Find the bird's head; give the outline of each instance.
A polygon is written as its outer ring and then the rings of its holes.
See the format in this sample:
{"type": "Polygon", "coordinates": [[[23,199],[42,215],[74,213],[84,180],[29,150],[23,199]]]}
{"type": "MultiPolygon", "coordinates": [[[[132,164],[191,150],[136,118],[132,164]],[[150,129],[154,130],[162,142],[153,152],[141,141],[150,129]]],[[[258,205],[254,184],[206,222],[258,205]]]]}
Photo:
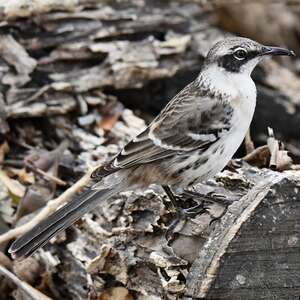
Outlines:
{"type": "Polygon", "coordinates": [[[240,73],[250,75],[254,68],[260,61],[263,57],[270,56],[280,55],[295,56],[295,53],[291,50],[283,48],[266,46],[247,38],[236,37],[234,38],[228,38],[218,42],[214,45],[208,53],[205,59],[204,63],[204,67],[216,66],[227,72],[232,73],[240,73]]]}

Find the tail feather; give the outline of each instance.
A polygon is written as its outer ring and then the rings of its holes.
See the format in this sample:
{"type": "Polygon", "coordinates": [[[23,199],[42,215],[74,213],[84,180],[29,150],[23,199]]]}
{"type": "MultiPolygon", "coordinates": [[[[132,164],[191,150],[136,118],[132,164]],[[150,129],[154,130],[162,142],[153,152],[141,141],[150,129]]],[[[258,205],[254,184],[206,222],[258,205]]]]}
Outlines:
{"type": "Polygon", "coordinates": [[[107,189],[99,190],[91,189],[84,192],[59,209],[47,218],[38,224],[29,231],[15,241],[10,247],[9,251],[14,258],[22,257],[26,257],[32,254],[39,248],[46,244],[49,240],[57,234],[73,224],[77,220],[86,213],[96,207],[100,202],[109,198],[118,192],[114,189],[109,188],[107,189]]]}

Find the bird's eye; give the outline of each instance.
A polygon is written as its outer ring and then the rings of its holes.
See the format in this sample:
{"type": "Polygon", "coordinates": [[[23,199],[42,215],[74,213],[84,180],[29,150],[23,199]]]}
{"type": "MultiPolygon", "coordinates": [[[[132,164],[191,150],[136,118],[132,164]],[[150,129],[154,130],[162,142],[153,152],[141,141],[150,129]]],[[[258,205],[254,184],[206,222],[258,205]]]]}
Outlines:
{"type": "Polygon", "coordinates": [[[234,54],[233,54],[236,59],[241,60],[245,59],[247,55],[247,54],[246,50],[243,49],[239,49],[235,51],[234,54]]]}

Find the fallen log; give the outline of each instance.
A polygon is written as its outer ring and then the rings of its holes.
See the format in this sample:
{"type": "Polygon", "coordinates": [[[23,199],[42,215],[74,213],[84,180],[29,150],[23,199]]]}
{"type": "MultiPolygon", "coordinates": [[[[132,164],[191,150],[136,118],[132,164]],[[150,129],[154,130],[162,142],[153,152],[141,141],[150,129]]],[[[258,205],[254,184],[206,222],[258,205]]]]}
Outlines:
{"type": "Polygon", "coordinates": [[[185,295],[193,298],[222,299],[291,299],[299,297],[300,287],[296,279],[299,275],[300,270],[297,258],[300,244],[298,226],[300,196],[299,192],[300,184],[299,177],[276,173],[269,174],[246,193],[240,200],[229,207],[227,212],[210,236],[206,243],[193,263],[187,279],[187,290],[185,295]]]}

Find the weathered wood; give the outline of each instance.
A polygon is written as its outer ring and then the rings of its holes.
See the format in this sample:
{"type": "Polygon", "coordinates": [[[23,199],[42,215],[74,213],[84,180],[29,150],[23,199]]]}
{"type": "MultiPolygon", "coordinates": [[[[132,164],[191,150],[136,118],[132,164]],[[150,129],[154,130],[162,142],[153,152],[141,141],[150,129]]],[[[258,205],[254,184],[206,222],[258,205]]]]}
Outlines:
{"type": "Polygon", "coordinates": [[[299,178],[278,173],[274,173],[265,178],[262,182],[255,186],[242,198],[237,202],[230,206],[227,212],[210,236],[208,241],[201,250],[198,257],[193,264],[187,280],[187,290],[186,295],[194,298],[217,299],[298,299],[300,291],[300,285],[297,279],[300,274],[300,270],[298,262],[298,256],[300,244],[300,235],[298,231],[298,226],[300,198],[299,190],[300,186],[299,178]]]}
{"type": "MultiPolygon", "coordinates": [[[[15,9],[16,15],[26,11],[29,15],[34,13],[33,19],[27,18],[11,20],[1,23],[0,51],[2,55],[4,67],[0,69],[2,73],[1,80],[2,84],[9,87],[3,94],[6,105],[6,118],[36,117],[66,114],[77,109],[77,100],[95,96],[95,91],[117,95],[120,100],[131,107],[138,108],[148,112],[157,113],[181,88],[194,79],[200,69],[203,57],[214,42],[224,37],[225,33],[212,27],[201,6],[194,1],[176,2],[154,2],[146,11],[138,0],[123,5],[115,1],[108,1],[98,4],[93,1],[83,1],[78,9],[74,10],[75,2],[69,1],[63,4],[53,1],[41,1],[39,5],[25,2],[28,6],[15,3],[2,3],[9,10],[15,9]],[[55,11],[55,5],[59,5],[60,12],[55,11]],[[49,12],[42,14],[35,14],[38,12],[49,12]]],[[[254,76],[258,84],[258,104],[253,124],[253,137],[255,142],[262,142],[261,137],[266,136],[266,126],[273,126],[278,137],[288,139],[291,150],[296,148],[299,137],[297,113],[300,105],[299,79],[291,72],[275,63],[267,62],[258,69],[254,76]],[[285,126],[287,119],[292,126],[285,126]]]]}
{"type": "MultiPolygon", "coordinates": [[[[68,156],[62,158],[62,179],[70,185],[90,165],[104,161],[117,153],[121,146],[143,129],[146,123],[121,105],[146,113],[149,120],[184,86],[196,77],[205,55],[212,44],[229,34],[213,26],[207,13],[211,8],[207,1],[117,1],[4,1],[0,1],[1,19],[0,54],[0,133],[12,148],[8,153],[10,161],[22,162],[28,148],[54,149],[64,138],[70,141],[68,156]]],[[[299,292],[297,254],[298,249],[297,216],[299,179],[290,174],[257,169],[243,164],[232,171],[225,171],[208,182],[194,188],[206,197],[211,193],[218,203],[206,202],[208,210],[192,219],[182,220],[175,229],[174,239],[167,245],[164,235],[167,227],[174,218],[174,213],[160,187],[152,186],[145,191],[127,191],[103,204],[34,255],[35,264],[21,265],[11,261],[13,270],[22,278],[22,271],[34,275],[36,280],[31,284],[55,299],[99,299],[108,295],[112,298],[120,287],[129,293],[128,299],[167,299],[205,297],[209,299],[289,299],[299,292]],[[220,216],[222,220],[211,223],[214,218],[220,216]],[[233,202],[226,211],[226,206],[233,202]]],[[[293,72],[275,62],[269,61],[259,67],[253,75],[258,87],[258,103],[251,133],[255,142],[266,142],[267,126],[273,126],[276,136],[289,141],[288,145],[300,159],[300,152],[296,148],[299,139],[300,80],[293,72]]],[[[204,198],[184,199],[183,206],[189,206],[204,198]]],[[[7,201],[0,201],[0,211],[7,213],[7,201]]],[[[32,220],[34,213],[19,221],[32,220]]],[[[213,1],[222,5],[224,1],[213,1]]],[[[42,210],[41,218],[47,214],[42,210]]],[[[55,193],[62,194],[62,188],[55,193]]]]}

